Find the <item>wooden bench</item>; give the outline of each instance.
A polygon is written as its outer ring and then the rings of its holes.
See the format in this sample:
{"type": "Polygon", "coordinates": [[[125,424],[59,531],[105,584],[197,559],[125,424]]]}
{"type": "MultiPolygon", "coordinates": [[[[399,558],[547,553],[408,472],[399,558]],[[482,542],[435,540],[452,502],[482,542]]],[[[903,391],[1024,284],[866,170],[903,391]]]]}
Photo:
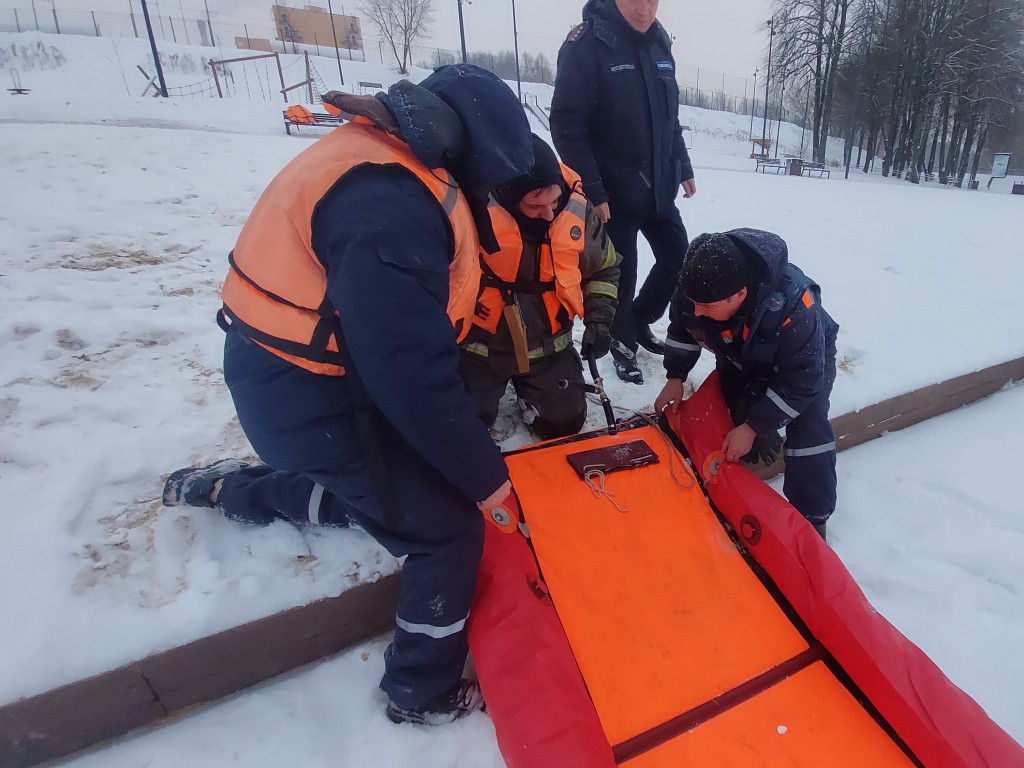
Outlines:
{"type": "Polygon", "coordinates": [[[313,119],[294,119],[285,112],[283,114],[283,121],[286,128],[286,132],[291,136],[291,128],[310,127],[322,127],[333,128],[345,123],[346,119],[339,115],[333,115],[326,113],[310,113],[309,117],[313,119]]]}
{"type": "Polygon", "coordinates": [[[786,166],[777,158],[769,158],[765,157],[756,160],[755,172],[759,171],[765,173],[767,169],[771,169],[777,174],[782,171],[786,171],[786,166]]]}
{"type": "Polygon", "coordinates": [[[817,163],[805,162],[803,165],[803,173],[809,176],[816,174],[819,178],[823,177],[830,178],[830,170],[822,163],[817,163]]]}

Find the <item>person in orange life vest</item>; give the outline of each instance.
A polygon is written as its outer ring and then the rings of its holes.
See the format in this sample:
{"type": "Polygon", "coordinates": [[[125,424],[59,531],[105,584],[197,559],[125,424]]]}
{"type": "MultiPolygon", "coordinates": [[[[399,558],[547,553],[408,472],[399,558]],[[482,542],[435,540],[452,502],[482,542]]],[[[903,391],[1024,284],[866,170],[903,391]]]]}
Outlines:
{"type": "Polygon", "coordinates": [[[360,526],[397,557],[405,557],[393,640],[386,652],[382,687],[392,721],[435,724],[451,721],[481,707],[479,684],[462,678],[467,654],[466,627],[483,541],[481,508],[494,507],[511,489],[505,461],[476,415],[459,375],[459,340],[469,329],[479,284],[477,225],[489,232],[486,204],[488,190],[529,170],[533,163],[529,127],[516,95],[496,76],[472,65],[441,67],[418,85],[403,80],[375,97],[328,94],[328,100],[354,119],[311,144],[279,173],[260,197],[230,256],[220,321],[226,331],[224,373],[240,423],[263,465],[250,466],[233,459],[171,473],[165,487],[163,504],[215,507],[232,520],[264,524],[281,518],[297,523],[360,526]]]}
{"type": "Polygon", "coordinates": [[[736,427],[727,434],[722,449],[727,460],[773,463],[781,445],[778,429],[786,427],[784,494],[793,506],[825,537],[826,522],[835,508],[837,492],[835,437],[828,418],[829,398],[836,375],[836,341],[839,326],[822,307],[820,288],[788,259],[787,244],[775,233],[747,228],[699,235],[688,249],[671,304],[665,359],[668,381],[654,404],[657,412],[678,406],[682,399],[683,384],[705,348],[715,353],[719,384],[736,427]]]}
{"type": "Polygon", "coordinates": [[[578,433],[586,418],[585,390],[575,385],[584,383],[580,357],[571,343],[574,318],[582,316],[585,327],[582,350],[598,359],[609,352],[611,323],[616,309],[619,259],[593,207],[582,194],[579,176],[559,163],[552,148],[539,137],[533,136],[535,164],[530,172],[495,189],[488,209],[499,249],[492,252],[481,250],[483,276],[472,329],[463,343],[460,368],[467,390],[476,403],[477,412],[489,428],[493,425],[508,382],[512,382],[523,419],[530,430],[542,440],[578,433]]]}

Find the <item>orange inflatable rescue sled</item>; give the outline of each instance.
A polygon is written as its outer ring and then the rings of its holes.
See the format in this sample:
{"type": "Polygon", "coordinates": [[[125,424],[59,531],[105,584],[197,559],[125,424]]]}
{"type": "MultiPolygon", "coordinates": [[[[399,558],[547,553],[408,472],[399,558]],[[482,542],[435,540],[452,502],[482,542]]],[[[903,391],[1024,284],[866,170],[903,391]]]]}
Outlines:
{"type": "Polygon", "coordinates": [[[732,425],[713,375],[662,429],[640,418],[618,427],[510,452],[506,458],[522,509],[521,532],[506,533],[486,525],[485,548],[469,630],[471,650],[503,758],[510,768],[867,768],[1007,768],[1024,765],[1024,751],[918,649],[872,608],[838,558],[787,502],[742,466],[709,460],[732,425]]]}

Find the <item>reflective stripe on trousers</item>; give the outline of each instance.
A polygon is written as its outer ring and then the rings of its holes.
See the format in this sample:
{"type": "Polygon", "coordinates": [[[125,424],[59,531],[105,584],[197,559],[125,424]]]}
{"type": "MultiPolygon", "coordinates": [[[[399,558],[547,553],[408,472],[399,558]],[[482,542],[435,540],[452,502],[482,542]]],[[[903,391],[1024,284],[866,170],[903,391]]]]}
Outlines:
{"type": "Polygon", "coordinates": [[[434,639],[442,639],[455,634],[463,630],[468,619],[468,616],[459,621],[446,626],[439,626],[406,622],[400,617],[396,617],[396,625],[403,630],[410,633],[425,635],[434,639]]]}

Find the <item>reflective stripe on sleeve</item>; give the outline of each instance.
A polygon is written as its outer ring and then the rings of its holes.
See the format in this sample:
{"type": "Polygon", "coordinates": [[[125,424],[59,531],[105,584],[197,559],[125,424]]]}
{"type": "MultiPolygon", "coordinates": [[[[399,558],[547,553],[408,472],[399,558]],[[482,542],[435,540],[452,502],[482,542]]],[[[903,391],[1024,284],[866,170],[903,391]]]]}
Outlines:
{"type": "Polygon", "coordinates": [[[585,219],[586,213],[586,204],[583,202],[575,198],[570,198],[564,210],[576,216],[582,220],[585,219]]]}
{"type": "Polygon", "coordinates": [[[681,342],[673,339],[670,337],[665,340],[665,345],[672,348],[687,351],[700,352],[702,348],[700,345],[681,342]]]}
{"type": "Polygon", "coordinates": [[[584,296],[594,295],[595,294],[608,296],[617,299],[618,293],[616,284],[610,282],[591,280],[584,285],[583,292],[584,296]]]}
{"type": "Polygon", "coordinates": [[[458,188],[454,178],[449,172],[447,178],[448,188],[446,192],[444,200],[442,202],[442,206],[446,214],[451,216],[455,209],[458,198],[458,188]]]}
{"type": "Polygon", "coordinates": [[[403,630],[410,633],[426,635],[434,639],[442,639],[450,636],[462,631],[466,624],[468,617],[450,625],[441,627],[427,624],[418,624],[407,622],[396,616],[396,625],[403,630]]]}
{"type": "Polygon", "coordinates": [[[766,393],[767,397],[787,416],[792,419],[798,417],[800,414],[787,404],[777,392],[769,388],[766,393]]]}
{"type": "Polygon", "coordinates": [[[784,449],[784,455],[792,457],[804,457],[817,455],[835,451],[837,442],[833,441],[829,443],[807,448],[793,449],[784,449]]]}
{"type": "Polygon", "coordinates": [[[311,524],[316,525],[321,525],[320,509],[325,487],[315,482],[310,498],[308,508],[308,519],[311,524]]]}

